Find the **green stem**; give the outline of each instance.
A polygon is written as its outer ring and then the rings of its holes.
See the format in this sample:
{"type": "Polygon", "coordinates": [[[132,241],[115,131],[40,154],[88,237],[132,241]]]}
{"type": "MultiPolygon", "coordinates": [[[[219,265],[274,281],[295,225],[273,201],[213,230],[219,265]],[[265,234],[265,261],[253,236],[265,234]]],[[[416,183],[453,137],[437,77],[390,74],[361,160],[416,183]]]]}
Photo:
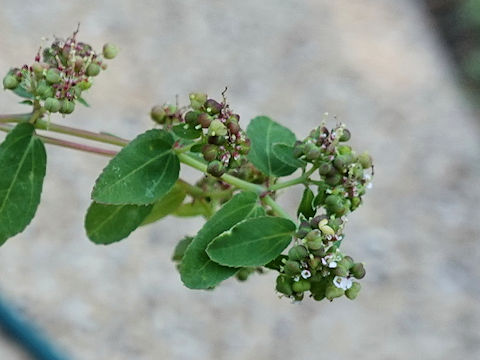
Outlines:
{"type": "Polygon", "coordinates": [[[48,121],[43,119],[38,119],[35,123],[36,128],[43,130],[46,130],[64,134],[78,137],[100,142],[121,146],[127,145],[130,141],[118,137],[106,134],[102,134],[89,131],[66,126],[59,125],[48,121]]]}
{"type": "MultiPolygon", "coordinates": [[[[54,138],[40,135],[36,136],[41,139],[45,143],[59,146],[63,147],[77,150],[85,152],[92,153],[109,157],[114,157],[118,152],[113,150],[109,150],[78,143],[68,141],[54,138]]],[[[9,125],[0,125],[0,131],[9,132],[14,128],[9,125]]]]}
{"type": "Polygon", "coordinates": [[[307,181],[308,179],[318,167],[318,166],[313,165],[309,170],[302,175],[296,178],[287,181],[274,184],[267,189],[270,191],[275,191],[292,186],[294,185],[303,183],[307,181]]]}
{"type": "Polygon", "coordinates": [[[275,214],[290,220],[295,223],[296,221],[279,205],[274,199],[267,195],[263,199],[264,202],[271,207],[275,214]]]}
{"type": "Polygon", "coordinates": [[[31,119],[32,113],[26,113],[24,114],[10,114],[0,115],[0,123],[14,123],[27,122],[31,119]]]}
{"type": "MultiPolygon", "coordinates": [[[[240,189],[247,191],[251,191],[259,194],[264,193],[266,189],[262,186],[251,183],[230,175],[225,174],[219,178],[227,183],[235,186],[240,189]]],[[[198,170],[205,173],[207,172],[207,165],[200,161],[199,161],[184,153],[176,153],[181,162],[198,170]]]]}

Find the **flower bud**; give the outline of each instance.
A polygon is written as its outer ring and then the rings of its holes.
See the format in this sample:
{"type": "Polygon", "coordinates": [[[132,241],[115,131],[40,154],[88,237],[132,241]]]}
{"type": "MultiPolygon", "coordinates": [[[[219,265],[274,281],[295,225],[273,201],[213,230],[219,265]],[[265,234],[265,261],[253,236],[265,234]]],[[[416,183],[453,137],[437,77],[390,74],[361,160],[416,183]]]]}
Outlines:
{"type": "Polygon", "coordinates": [[[341,145],[337,147],[337,150],[340,155],[344,155],[351,154],[352,152],[352,148],[349,146],[345,145],[341,145]]]}
{"type": "Polygon", "coordinates": [[[209,144],[205,144],[202,149],[202,153],[204,158],[207,162],[210,162],[216,159],[218,154],[217,146],[215,145],[209,144]]]}
{"type": "Polygon", "coordinates": [[[345,294],[348,299],[353,300],[357,297],[361,289],[361,284],[357,282],[353,282],[351,287],[345,291],[345,294]]]}
{"type": "Polygon", "coordinates": [[[150,115],[152,119],[153,120],[159,124],[164,124],[166,119],[166,113],[163,106],[157,105],[151,109],[150,115]]]}
{"type": "Polygon", "coordinates": [[[210,126],[212,119],[212,117],[206,113],[202,113],[198,116],[197,120],[198,122],[202,127],[203,128],[207,128],[210,126]]]}
{"type": "Polygon", "coordinates": [[[301,245],[297,245],[293,247],[288,251],[288,256],[290,260],[298,261],[307,258],[309,254],[307,249],[303,246],[301,245]]]}
{"type": "Polygon", "coordinates": [[[297,301],[302,301],[304,297],[304,293],[303,292],[301,293],[294,293],[293,296],[294,300],[297,301]]]}
{"type": "Polygon", "coordinates": [[[96,76],[100,73],[101,69],[101,68],[98,64],[94,63],[90,63],[86,69],[86,75],[90,77],[94,77],[96,76]]]}
{"type": "Polygon", "coordinates": [[[36,62],[32,65],[32,69],[36,77],[39,78],[43,76],[44,66],[43,67],[41,63],[36,62]]]}
{"type": "Polygon", "coordinates": [[[207,94],[201,93],[190,93],[189,96],[191,107],[196,110],[198,110],[202,108],[205,104],[207,100],[207,94]]]}
{"type": "Polygon", "coordinates": [[[208,135],[211,136],[223,136],[227,135],[227,129],[226,127],[220,120],[216,119],[212,121],[208,129],[208,135]]]}
{"type": "Polygon", "coordinates": [[[46,73],[46,79],[48,83],[52,84],[57,83],[61,81],[61,77],[60,72],[58,69],[50,68],[52,69],[48,69],[46,73]]]}
{"type": "Polygon", "coordinates": [[[106,59],[111,59],[115,58],[118,54],[119,51],[117,46],[113,44],[109,43],[105,43],[107,44],[104,44],[102,54],[103,52],[103,57],[106,59]]]}
{"type": "Polygon", "coordinates": [[[59,100],[55,98],[50,97],[46,99],[44,105],[45,110],[46,110],[52,113],[55,113],[59,111],[61,107],[61,104],[59,100]]]}
{"type": "Polygon", "coordinates": [[[252,274],[253,271],[252,268],[241,268],[235,275],[238,280],[241,281],[246,281],[248,278],[250,274],[252,274]]]}
{"type": "Polygon", "coordinates": [[[61,100],[61,106],[59,112],[63,114],[70,114],[74,111],[75,107],[75,103],[72,101],[67,100],[63,100],[62,102],[61,100]]]}
{"type": "Polygon", "coordinates": [[[358,197],[354,197],[353,199],[352,197],[351,204],[351,209],[352,211],[358,208],[358,207],[361,203],[361,199],[358,197]]]}
{"type": "Polygon", "coordinates": [[[351,137],[351,133],[348,129],[344,128],[342,134],[339,139],[340,142],[347,142],[351,137]]]}
{"type": "Polygon", "coordinates": [[[372,167],[372,158],[366,151],[358,156],[358,160],[363,168],[366,169],[372,167]]]}
{"type": "Polygon", "coordinates": [[[301,293],[310,290],[311,284],[310,286],[310,282],[304,279],[300,279],[299,281],[294,281],[292,285],[292,290],[297,293],[301,293]]]}
{"type": "Polygon", "coordinates": [[[209,163],[207,167],[207,173],[208,173],[215,177],[221,177],[226,171],[225,167],[224,166],[220,161],[216,160],[214,160],[209,163]]]}
{"type": "Polygon", "coordinates": [[[293,276],[299,274],[301,274],[300,273],[302,269],[300,263],[296,261],[294,261],[290,260],[286,262],[284,266],[284,271],[286,275],[293,276]]]}
{"type": "Polygon", "coordinates": [[[283,275],[279,275],[276,279],[276,290],[281,293],[287,296],[291,296],[293,292],[292,290],[291,281],[288,277],[283,275]]]}
{"type": "Polygon", "coordinates": [[[353,276],[358,279],[362,279],[365,276],[366,272],[362,263],[356,263],[351,267],[350,271],[353,276]]]}
{"type": "Polygon", "coordinates": [[[343,296],[345,292],[343,289],[336,287],[333,283],[329,283],[331,284],[328,284],[325,291],[325,295],[327,299],[332,300],[335,298],[343,296]]]}
{"type": "Polygon", "coordinates": [[[205,107],[208,114],[212,115],[219,114],[222,108],[222,105],[213,99],[208,99],[205,104],[205,107]]]}

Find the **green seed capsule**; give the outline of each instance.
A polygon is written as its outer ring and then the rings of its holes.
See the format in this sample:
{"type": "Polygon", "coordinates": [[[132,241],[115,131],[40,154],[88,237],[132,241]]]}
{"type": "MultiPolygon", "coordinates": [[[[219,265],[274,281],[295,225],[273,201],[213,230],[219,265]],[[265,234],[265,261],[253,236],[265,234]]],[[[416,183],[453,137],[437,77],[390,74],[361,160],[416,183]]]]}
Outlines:
{"type": "Polygon", "coordinates": [[[306,155],[306,159],[310,161],[313,161],[317,159],[321,156],[321,152],[319,148],[318,147],[314,147],[314,148],[308,150],[305,155],[306,155]]]}
{"type": "Polygon", "coordinates": [[[366,152],[364,153],[363,153],[358,156],[358,160],[363,168],[366,169],[372,167],[372,157],[366,152]]]}
{"type": "Polygon", "coordinates": [[[295,158],[299,158],[304,155],[304,153],[305,147],[303,143],[299,141],[297,141],[294,146],[293,151],[293,155],[295,158]]]}
{"type": "Polygon", "coordinates": [[[75,103],[72,101],[64,100],[61,102],[61,106],[59,112],[63,114],[70,114],[74,111],[75,107],[75,103]]]}
{"type": "Polygon", "coordinates": [[[41,78],[43,76],[43,72],[45,68],[45,67],[40,64],[41,63],[36,62],[32,65],[32,69],[34,73],[37,78],[41,78]]]}
{"type": "Polygon", "coordinates": [[[290,260],[298,261],[307,258],[309,254],[307,249],[303,246],[301,245],[297,245],[293,247],[288,251],[288,256],[290,260]]]}
{"type": "Polygon", "coordinates": [[[335,285],[331,283],[326,286],[325,295],[325,297],[330,300],[343,296],[345,293],[346,292],[342,289],[335,286],[335,285]]]}
{"type": "Polygon", "coordinates": [[[198,122],[202,127],[203,128],[208,128],[210,125],[212,121],[212,117],[206,113],[202,113],[198,116],[197,120],[198,122]]]}
{"type": "Polygon", "coordinates": [[[293,296],[294,300],[297,301],[302,301],[304,297],[304,293],[303,292],[301,293],[294,293],[293,296]]]}
{"type": "Polygon", "coordinates": [[[212,161],[207,165],[207,173],[208,173],[215,177],[221,177],[226,171],[226,170],[224,166],[220,161],[216,160],[212,161]]]}
{"type": "Polygon", "coordinates": [[[47,70],[46,77],[47,82],[51,84],[57,83],[61,81],[61,78],[60,71],[57,69],[52,68],[47,70]]]}
{"type": "Polygon", "coordinates": [[[254,272],[254,269],[250,268],[241,268],[235,275],[238,280],[241,281],[246,281],[250,275],[254,272]]]}
{"type": "Polygon", "coordinates": [[[338,150],[339,154],[344,155],[351,154],[352,152],[352,148],[349,146],[343,145],[341,145],[337,147],[337,152],[338,150]]]}
{"type": "Polygon", "coordinates": [[[286,275],[293,276],[299,274],[301,274],[300,273],[302,269],[300,263],[296,261],[289,260],[285,263],[284,267],[284,271],[286,275]]]}
{"type": "Polygon", "coordinates": [[[185,119],[186,123],[187,123],[194,126],[198,124],[198,118],[201,113],[202,112],[196,111],[190,111],[185,114],[185,119]]]}
{"type": "Polygon", "coordinates": [[[291,296],[293,292],[291,284],[291,279],[286,276],[283,275],[279,275],[276,279],[276,290],[281,293],[287,296],[291,296]]]}
{"type": "Polygon", "coordinates": [[[325,205],[328,211],[335,213],[340,212],[343,208],[344,206],[342,200],[339,196],[335,195],[329,195],[325,200],[325,205]]]}
{"type": "Polygon", "coordinates": [[[202,153],[204,158],[207,162],[210,162],[216,159],[218,154],[218,150],[216,145],[209,144],[205,144],[202,149],[202,153]]]}
{"type": "Polygon", "coordinates": [[[219,114],[222,108],[222,105],[213,99],[208,99],[205,104],[205,107],[208,114],[213,115],[219,114]]]}
{"type": "Polygon", "coordinates": [[[318,239],[312,241],[308,241],[306,245],[311,250],[319,250],[323,248],[323,240],[322,238],[318,238],[318,239]]]}
{"type": "Polygon", "coordinates": [[[310,290],[311,284],[310,286],[310,282],[304,279],[300,279],[299,281],[293,282],[292,286],[292,290],[297,293],[301,293],[310,290]]]}
{"type": "Polygon", "coordinates": [[[319,173],[321,176],[325,176],[331,173],[332,171],[333,166],[330,164],[332,163],[322,162],[319,167],[319,173]]]}
{"type": "Polygon", "coordinates": [[[339,139],[340,142],[345,142],[349,140],[350,140],[351,136],[351,132],[347,129],[343,129],[343,131],[341,137],[339,139]]]}
{"type": "Polygon", "coordinates": [[[358,295],[361,289],[361,284],[357,282],[353,282],[352,286],[348,289],[345,292],[346,297],[351,300],[354,300],[358,295]]]}
{"type": "Polygon", "coordinates": [[[83,91],[88,90],[92,85],[92,83],[86,80],[87,81],[82,81],[76,85],[83,91]]]}
{"type": "Polygon", "coordinates": [[[356,263],[351,267],[350,271],[353,276],[358,279],[362,279],[366,274],[365,268],[364,267],[362,263],[356,263]]]}
{"type": "Polygon", "coordinates": [[[55,113],[59,111],[61,107],[61,104],[59,100],[55,98],[51,98],[51,97],[45,100],[44,106],[45,110],[46,110],[52,113],[55,113]]]}
{"type": "Polygon", "coordinates": [[[3,85],[4,89],[14,90],[19,84],[19,82],[16,77],[10,74],[8,75],[6,75],[3,80],[3,85]]]}
{"type": "Polygon", "coordinates": [[[86,70],[86,75],[90,77],[94,77],[98,75],[100,72],[101,71],[101,67],[97,64],[96,63],[93,63],[89,64],[86,70]]]}
{"type": "Polygon", "coordinates": [[[36,94],[42,98],[43,99],[50,98],[48,97],[53,97],[54,93],[54,89],[51,86],[47,85],[45,81],[41,81],[37,88],[36,89],[36,94]]]}
{"type": "MultiPolygon", "coordinates": [[[[354,263],[352,258],[348,256],[345,256],[342,260],[338,262],[338,266],[344,267],[347,271],[348,270],[352,267],[354,263]]],[[[341,276],[345,276],[343,275],[338,275],[341,276]]]]}
{"type": "Polygon", "coordinates": [[[342,175],[341,175],[338,173],[331,176],[326,177],[325,182],[330,185],[333,186],[340,184],[342,180],[342,175]]]}
{"type": "Polygon", "coordinates": [[[157,105],[151,109],[150,115],[152,119],[153,120],[159,124],[164,124],[166,119],[166,113],[163,106],[157,105]]]}
{"type": "Polygon", "coordinates": [[[190,93],[189,96],[191,107],[196,110],[198,110],[202,108],[205,104],[207,100],[207,94],[201,93],[190,93]]]}
{"type": "Polygon", "coordinates": [[[109,43],[108,43],[103,46],[103,52],[102,50],[103,56],[103,57],[107,59],[111,59],[115,58],[118,54],[119,51],[117,46],[113,44],[109,43]]]}
{"type": "Polygon", "coordinates": [[[339,263],[333,270],[332,273],[338,276],[345,277],[348,275],[348,270],[347,268],[343,266],[339,263]]]}
{"type": "Polygon", "coordinates": [[[227,128],[220,120],[216,119],[212,121],[208,129],[208,135],[211,136],[224,136],[228,134],[227,128]]]}

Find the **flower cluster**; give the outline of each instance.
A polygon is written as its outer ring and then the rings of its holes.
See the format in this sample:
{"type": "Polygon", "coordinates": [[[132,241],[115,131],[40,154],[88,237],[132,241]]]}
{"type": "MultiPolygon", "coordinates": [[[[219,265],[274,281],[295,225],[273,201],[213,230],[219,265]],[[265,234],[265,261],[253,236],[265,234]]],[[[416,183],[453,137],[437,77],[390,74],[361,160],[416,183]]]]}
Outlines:
{"type": "Polygon", "coordinates": [[[306,291],[310,291],[312,298],[319,301],[325,298],[330,300],[345,295],[350,299],[355,299],[360,289],[360,284],[352,279],[362,279],[365,275],[363,264],[354,262],[352,258],[341,253],[337,246],[342,239],[343,221],[337,217],[328,219],[325,215],[313,217],[310,221],[303,221],[296,235],[297,239],[296,244],[288,250],[288,256],[282,258],[278,269],[281,274],[277,277],[276,290],[281,293],[296,300],[302,300],[306,291]]]}
{"type": "Polygon", "coordinates": [[[96,76],[107,67],[103,59],[113,59],[118,53],[117,47],[112,44],[104,44],[102,55],[97,54],[90,45],[76,40],[78,30],[65,40],[56,38],[50,46],[44,49],[40,49],[35,57],[33,64],[11,69],[3,79],[3,88],[11,90],[23,97],[29,98],[33,105],[40,106],[52,113],[59,112],[63,114],[69,114],[74,111],[76,100],[86,104],[82,97],[82,92],[89,89],[92,84],[92,78],[96,76]]]}
{"type": "Polygon", "coordinates": [[[167,128],[171,127],[181,138],[184,131],[187,138],[200,138],[195,145],[202,145],[199,149],[207,163],[207,172],[218,178],[228,171],[239,168],[243,162],[244,156],[248,154],[250,147],[250,141],[239,125],[240,116],[232,111],[224,98],[221,103],[202,93],[190,93],[190,106],[181,110],[176,106],[168,104],[152,107],[151,116],[153,120],[167,128]]]}
{"type": "Polygon", "coordinates": [[[318,192],[313,203],[317,207],[324,206],[328,215],[340,217],[356,209],[360,205],[367,188],[371,187],[371,181],[373,173],[372,157],[367,153],[356,154],[351,147],[345,144],[351,137],[349,130],[342,124],[329,131],[324,125],[313,130],[304,141],[295,143],[294,156],[311,163],[317,168],[321,180],[318,184],[318,192]]]}

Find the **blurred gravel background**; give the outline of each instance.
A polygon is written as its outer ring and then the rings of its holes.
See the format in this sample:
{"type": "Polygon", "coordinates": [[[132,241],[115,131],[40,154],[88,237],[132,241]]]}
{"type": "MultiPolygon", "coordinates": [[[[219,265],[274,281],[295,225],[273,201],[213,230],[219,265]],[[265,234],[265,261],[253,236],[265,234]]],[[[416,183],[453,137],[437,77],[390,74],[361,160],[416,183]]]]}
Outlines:
{"type": "MultiPolygon", "coordinates": [[[[307,301],[295,306],[274,294],[274,274],[254,277],[244,285],[230,279],[213,292],[190,291],[182,285],[170,257],[174,245],[186,232],[193,234],[201,225],[201,219],[183,220],[172,218],[137,231],[127,240],[104,248],[88,242],[83,230],[83,220],[94,180],[108,159],[49,146],[48,171],[41,204],[32,226],[0,248],[0,291],[18,305],[75,359],[333,359],[480,359],[480,209],[480,121],[462,95],[444,51],[420,2],[412,0],[204,1],[24,1],[2,0],[0,10],[0,70],[31,62],[43,36],[68,36],[81,21],[80,38],[99,49],[107,40],[118,44],[123,50],[86,96],[92,108],[79,108],[69,119],[56,121],[92,130],[105,130],[130,138],[152,126],[147,114],[153,103],[174,102],[176,93],[184,103],[190,91],[202,90],[217,97],[227,84],[231,106],[241,114],[244,126],[254,115],[265,114],[294,129],[300,139],[319,123],[325,110],[347,123],[353,132],[353,143],[359,150],[368,149],[375,158],[376,172],[374,185],[363,206],[350,218],[344,250],[366,263],[367,271],[362,292],[355,303],[343,298],[332,303],[307,301]]],[[[24,354],[0,334],[0,360],[28,359],[24,354]]],[[[12,94],[4,92],[0,98],[1,114],[25,111],[12,94]]],[[[293,214],[300,188],[284,196],[283,202],[293,214]]]]}

